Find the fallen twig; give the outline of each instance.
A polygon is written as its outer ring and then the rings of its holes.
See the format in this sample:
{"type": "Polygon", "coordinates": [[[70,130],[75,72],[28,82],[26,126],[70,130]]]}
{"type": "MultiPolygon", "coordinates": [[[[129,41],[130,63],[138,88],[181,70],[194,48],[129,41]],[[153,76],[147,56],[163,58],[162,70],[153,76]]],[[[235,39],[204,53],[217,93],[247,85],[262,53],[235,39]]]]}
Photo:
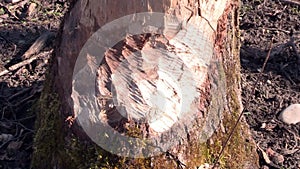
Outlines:
{"type": "Polygon", "coordinates": [[[55,37],[55,33],[47,31],[47,32],[44,33],[38,38],[36,40],[27,51],[23,54],[22,59],[28,59],[31,55],[39,53],[46,45],[49,40],[55,37]]]}
{"type": "Polygon", "coordinates": [[[11,4],[8,5],[10,5],[10,9],[15,9],[21,6],[22,7],[27,3],[28,3],[29,0],[24,0],[16,2],[15,2],[11,4]]]}
{"type": "Polygon", "coordinates": [[[262,29],[261,28],[271,31],[278,31],[288,34],[291,32],[283,29],[268,27],[258,27],[258,29],[262,29]]]}
{"type": "Polygon", "coordinates": [[[0,72],[0,76],[4,75],[10,72],[6,69],[0,72]]]}
{"type": "Polygon", "coordinates": [[[0,76],[2,76],[12,71],[16,70],[21,67],[26,65],[29,64],[35,60],[39,57],[39,55],[34,55],[40,52],[46,45],[49,40],[55,37],[55,33],[47,31],[48,32],[43,33],[32,45],[22,56],[22,59],[27,59],[23,61],[9,67],[8,70],[6,69],[0,72],[0,76]]]}
{"type": "Polygon", "coordinates": [[[300,1],[298,0],[279,0],[285,3],[299,5],[300,7],[300,1]]]}
{"type": "Polygon", "coordinates": [[[27,88],[25,89],[20,91],[14,94],[7,99],[10,100],[14,99],[14,98],[19,96],[23,94],[28,92],[30,89],[31,88],[27,88]]]}
{"type": "Polygon", "coordinates": [[[34,55],[34,56],[28,59],[18,63],[9,67],[8,70],[6,69],[1,72],[0,71],[0,76],[2,76],[12,71],[19,69],[21,67],[31,63],[32,62],[40,57],[40,55],[34,55]]]}

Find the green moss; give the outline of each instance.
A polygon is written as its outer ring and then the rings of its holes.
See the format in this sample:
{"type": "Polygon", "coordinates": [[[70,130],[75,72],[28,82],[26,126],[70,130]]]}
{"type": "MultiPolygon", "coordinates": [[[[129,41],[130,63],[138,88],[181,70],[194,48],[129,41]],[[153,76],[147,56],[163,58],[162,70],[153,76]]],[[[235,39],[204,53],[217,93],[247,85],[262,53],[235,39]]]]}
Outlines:
{"type": "Polygon", "coordinates": [[[45,83],[45,85],[40,98],[37,103],[35,107],[35,111],[37,115],[36,123],[35,126],[36,130],[36,134],[34,140],[34,151],[32,160],[31,164],[31,168],[36,169],[45,168],[43,169],[52,168],[51,166],[61,166],[69,161],[71,157],[67,158],[64,158],[67,153],[64,146],[65,144],[63,134],[64,134],[63,125],[63,120],[60,113],[60,101],[57,93],[53,92],[51,76],[47,74],[48,79],[45,83]]]}
{"type": "MultiPolygon", "coordinates": [[[[120,157],[113,155],[88,141],[85,141],[72,134],[67,136],[64,124],[63,126],[64,121],[60,111],[60,103],[58,95],[53,91],[50,78],[46,83],[45,87],[39,100],[36,107],[37,116],[36,125],[37,132],[34,141],[34,151],[31,168],[36,169],[44,168],[42,169],[52,168],[55,166],[61,166],[62,168],[75,169],[85,169],[89,168],[94,169],[100,168],[102,169],[109,168],[107,169],[116,168],[122,168],[132,159],[120,157]]],[[[150,159],[135,159],[133,163],[129,166],[137,166],[140,168],[150,168],[150,159]]],[[[130,135],[139,136],[140,132],[137,128],[132,128],[130,135]]]]}
{"type": "Polygon", "coordinates": [[[52,164],[52,159],[54,159],[59,149],[62,148],[62,145],[57,144],[61,139],[61,132],[59,132],[62,127],[59,118],[59,103],[57,94],[49,92],[51,87],[52,86],[45,86],[44,90],[38,102],[36,107],[37,117],[36,124],[35,126],[37,131],[34,140],[34,152],[32,162],[32,168],[38,168],[42,167],[44,168],[48,168],[47,165],[52,164]]]}

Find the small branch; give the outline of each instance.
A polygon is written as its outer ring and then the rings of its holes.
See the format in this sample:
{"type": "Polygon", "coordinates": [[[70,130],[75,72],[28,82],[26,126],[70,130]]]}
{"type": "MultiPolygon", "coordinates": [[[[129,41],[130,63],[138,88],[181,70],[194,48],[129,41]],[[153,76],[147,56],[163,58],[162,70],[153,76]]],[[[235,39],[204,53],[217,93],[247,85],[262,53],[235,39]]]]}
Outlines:
{"type": "Polygon", "coordinates": [[[10,72],[11,71],[9,71],[6,69],[0,72],[0,77],[10,72]]]}
{"type": "Polygon", "coordinates": [[[291,4],[298,5],[300,6],[300,1],[298,0],[279,0],[285,3],[291,4]]]}
{"type": "Polygon", "coordinates": [[[36,40],[27,51],[23,54],[22,59],[28,59],[31,55],[39,53],[47,44],[47,42],[51,39],[55,37],[55,33],[47,31],[47,32],[44,33],[38,38],[36,40]]]}
{"type": "Polygon", "coordinates": [[[27,59],[23,61],[9,67],[8,70],[6,69],[0,72],[0,76],[2,76],[12,71],[16,70],[21,67],[26,65],[29,64],[35,60],[40,56],[38,55],[32,56],[33,55],[38,53],[46,46],[49,41],[55,37],[55,33],[47,31],[47,32],[44,33],[38,38],[36,40],[26,52],[22,55],[22,59],[27,59]],[[31,55],[32,57],[30,57],[31,55]]]}
{"type": "Polygon", "coordinates": [[[26,88],[14,94],[7,99],[10,100],[14,99],[14,98],[19,96],[23,94],[28,92],[30,89],[31,88],[26,88]]]}
{"type": "Polygon", "coordinates": [[[35,60],[40,56],[38,55],[34,55],[36,56],[32,56],[32,57],[28,59],[18,63],[9,67],[8,70],[11,71],[17,70],[19,68],[28,64],[29,64],[35,60]]]}
{"type": "Polygon", "coordinates": [[[286,34],[290,34],[290,31],[288,31],[283,29],[268,27],[259,27],[257,28],[261,28],[272,31],[278,31],[282,32],[286,34]]]}
{"type": "MultiPolygon", "coordinates": [[[[32,62],[40,57],[40,55],[36,55],[32,56],[32,57],[28,59],[18,63],[9,67],[8,70],[6,69],[0,72],[0,76],[2,76],[8,73],[18,69],[21,68],[21,67],[31,63],[32,62]]],[[[53,50],[53,49],[49,51],[50,52],[54,51],[53,50]]]]}

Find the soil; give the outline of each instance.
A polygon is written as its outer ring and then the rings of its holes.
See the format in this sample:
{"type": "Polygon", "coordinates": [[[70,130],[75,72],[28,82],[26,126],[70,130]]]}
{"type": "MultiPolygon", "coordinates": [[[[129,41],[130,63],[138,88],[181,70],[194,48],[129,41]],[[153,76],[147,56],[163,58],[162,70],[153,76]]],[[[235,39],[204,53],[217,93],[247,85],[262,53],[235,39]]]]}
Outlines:
{"type": "MultiPolygon", "coordinates": [[[[244,113],[258,147],[257,151],[260,156],[260,162],[261,168],[300,168],[300,124],[288,125],[278,120],[278,114],[285,108],[291,104],[300,102],[300,5],[286,1],[260,0],[242,0],[240,15],[241,43],[241,57],[242,73],[243,101],[245,109],[244,113]],[[270,57],[264,70],[262,69],[264,61],[268,55],[271,48],[270,57]]],[[[38,58],[32,62],[0,77],[0,169],[29,168],[31,159],[33,138],[35,132],[34,125],[35,118],[34,105],[40,95],[51,55],[55,44],[50,40],[42,50],[37,52],[38,58]]],[[[23,0],[13,4],[0,1],[0,72],[24,60],[22,56],[41,34],[48,31],[57,33],[64,14],[68,9],[69,4],[63,0],[35,1],[23,0]]]]}
{"type": "Polygon", "coordinates": [[[278,114],[289,105],[300,102],[300,10],[300,6],[283,3],[280,1],[252,1],[243,1],[241,12],[240,27],[242,40],[241,53],[243,100],[245,107],[245,114],[247,121],[251,128],[254,139],[260,148],[268,154],[272,163],[268,165],[260,150],[260,164],[266,168],[300,168],[300,123],[293,125],[289,125],[285,124],[278,119],[278,114]],[[260,74],[265,59],[272,43],[270,58],[267,62],[265,69],[260,78],[260,74]],[[273,159],[271,150],[277,152],[273,159]],[[286,44],[294,38],[294,42],[289,45],[286,44]],[[296,51],[290,46],[295,44],[296,51]]]}

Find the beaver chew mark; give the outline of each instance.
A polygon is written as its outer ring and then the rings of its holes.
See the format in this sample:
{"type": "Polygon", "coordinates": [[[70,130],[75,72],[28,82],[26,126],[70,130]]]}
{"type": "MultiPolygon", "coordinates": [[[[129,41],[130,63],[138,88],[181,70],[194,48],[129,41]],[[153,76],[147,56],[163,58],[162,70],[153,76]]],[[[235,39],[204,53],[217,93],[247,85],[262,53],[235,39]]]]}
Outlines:
{"type": "Polygon", "coordinates": [[[102,63],[98,71],[98,90],[101,109],[105,111],[103,118],[108,121],[106,122],[111,126],[120,132],[124,132],[127,125],[133,121],[141,126],[145,130],[160,133],[168,130],[178,121],[183,114],[189,111],[190,105],[196,98],[199,98],[199,88],[195,85],[194,73],[190,72],[190,68],[184,62],[177,54],[174,50],[174,46],[169,45],[167,39],[161,36],[148,34],[144,35],[139,35],[128,37],[123,41],[114,46],[113,48],[106,52],[102,63]]]}
{"type": "Polygon", "coordinates": [[[125,60],[131,54],[135,52],[140,51],[146,42],[150,35],[151,34],[145,34],[141,35],[130,36],[126,37],[126,39],[118,43],[113,47],[106,52],[98,70],[97,85],[99,104],[101,108],[105,113],[103,118],[107,121],[108,124],[120,133],[124,133],[126,127],[129,122],[131,123],[135,121],[129,121],[129,119],[123,116],[118,111],[114,105],[112,97],[113,96],[112,91],[113,85],[111,80],[111,76],[112,72],[115,72],[121,62],[125,60]]]}

